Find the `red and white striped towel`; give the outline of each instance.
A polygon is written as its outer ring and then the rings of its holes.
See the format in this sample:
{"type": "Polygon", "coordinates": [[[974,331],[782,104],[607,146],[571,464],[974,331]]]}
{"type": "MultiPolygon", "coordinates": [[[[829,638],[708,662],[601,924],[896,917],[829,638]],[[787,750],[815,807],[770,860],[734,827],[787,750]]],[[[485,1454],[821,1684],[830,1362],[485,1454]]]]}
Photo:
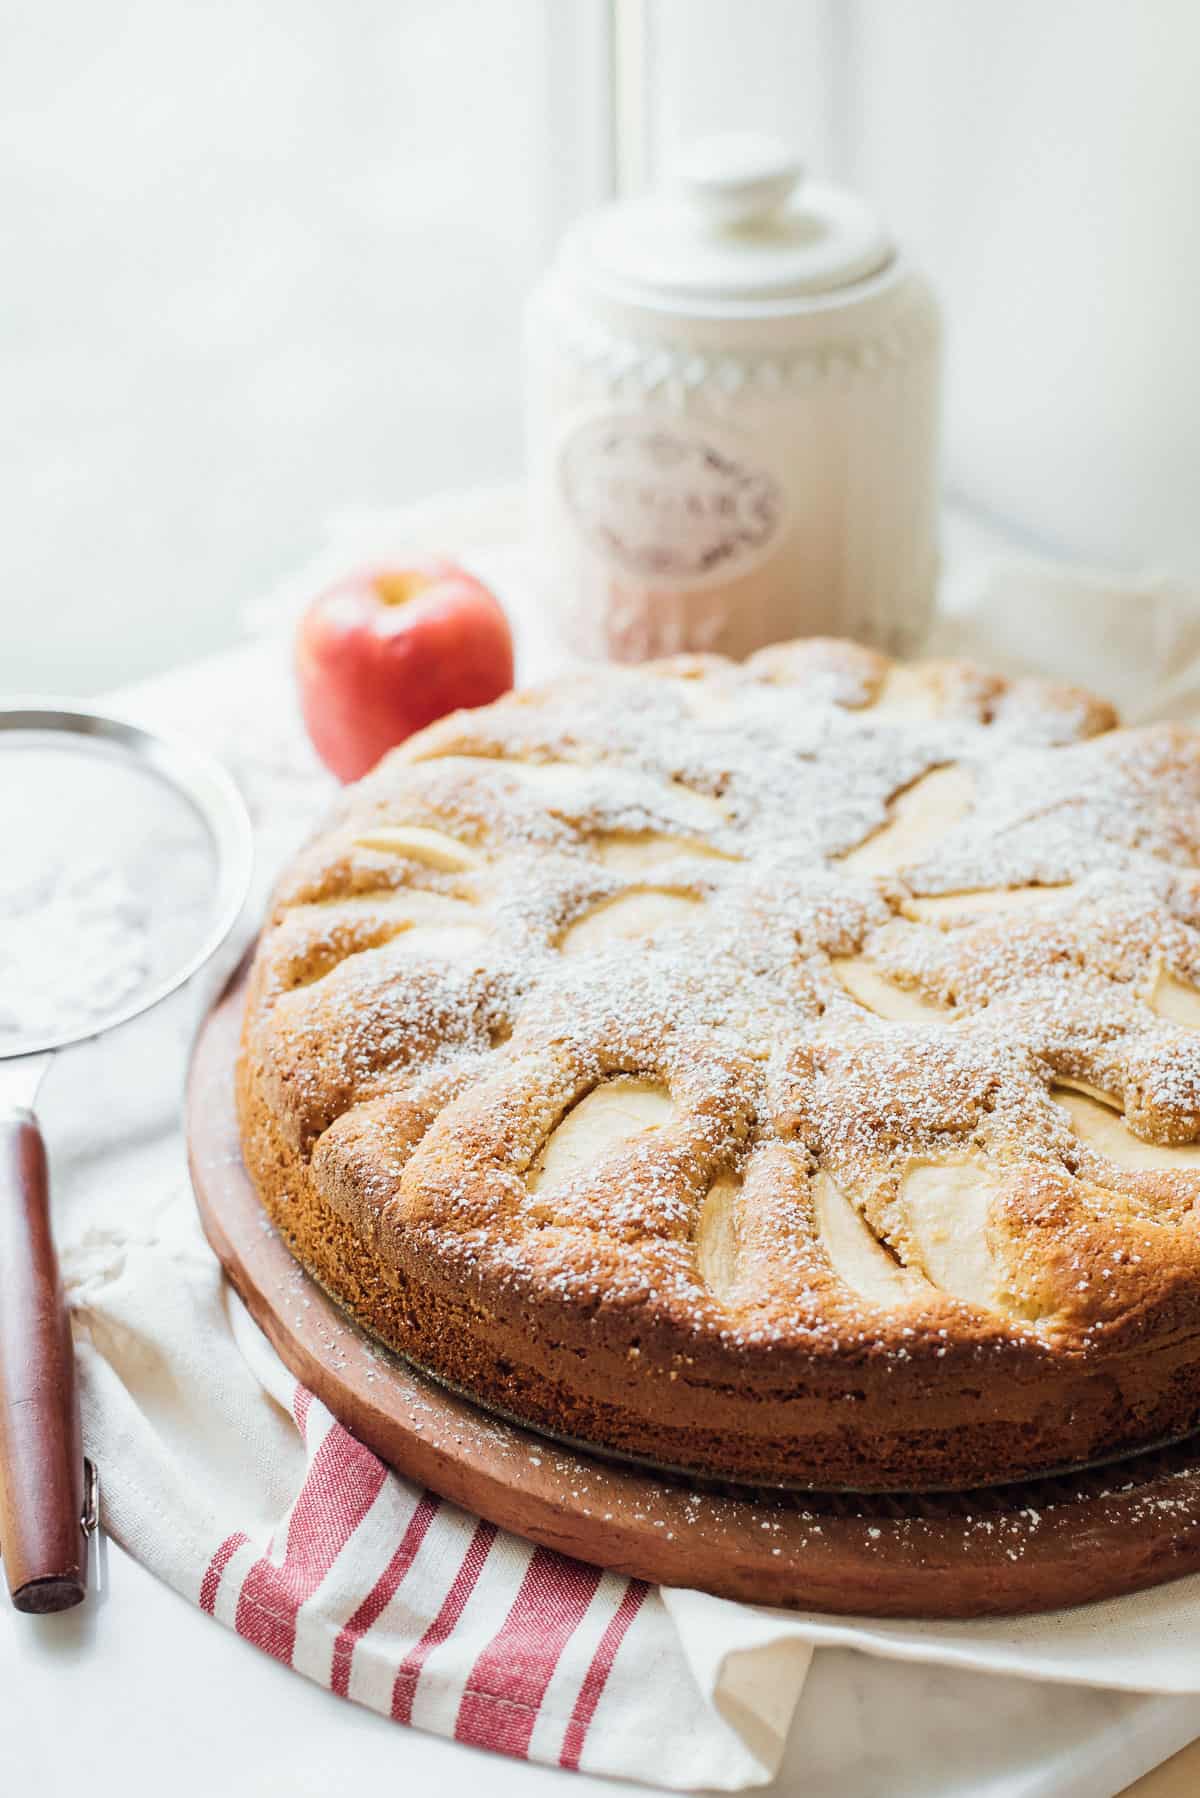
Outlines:
{"type": "Polygon", "coordinates": [[[291,1404],[308,1456],[304,1480],[278,1538],[265,1546],[236,1530],[218,1546],[200,1582],[199,1603],[266,1653],[399,1722],[418,1724],[478,1746],[576,1768],[589,1756],[588,1734],[648,1590],[644,1583],[611,1577],[552,1552],[504,1538],[496,1529],[395,1478],[300,1386],[291,1404]]]}
{"type": "Polygon", "coordinates": [[[696,1631],[698,1654],[689,1655],[663,1593],[516,1539],[391,1473],[289,1375],[226,1286],[199,1234],[188,1192],[177,1189],[143,1236],[93,1229],[62,1255],[76,1326],[87,1446],[103,1468],[103,1523],[114,1538],[199,1607],[263,1651],[338,1694],[394,1720],[523,1759],[675,1786],[736,1789],[772,1776],[812,1650],[793,1643],[781,1689],[737,1674],[737,1629],[714,1657],[710,1632],[696,1631]],[[724,1717],[726,1676],[737,1712],[736,1727],[724,1717]]]}

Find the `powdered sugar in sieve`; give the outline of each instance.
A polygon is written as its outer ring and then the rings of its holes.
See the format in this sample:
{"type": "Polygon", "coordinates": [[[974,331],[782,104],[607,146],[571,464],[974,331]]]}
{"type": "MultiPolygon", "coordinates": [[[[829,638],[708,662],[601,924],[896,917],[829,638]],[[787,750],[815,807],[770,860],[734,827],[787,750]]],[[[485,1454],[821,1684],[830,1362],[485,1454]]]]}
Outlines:
{"type": "Polygon", "coordinates": [[[245,867],[231,868],[218,840],[221,817],[202,782],[223,786],[225,777],[181,751],[117,724],[108,736],[86,726],[86,715],[30,713],[0,729],[0,1058],[88,1035],[153,1002],[202,953],[222,911],[228,928],[229,877],[244,891],[245,867]]]}

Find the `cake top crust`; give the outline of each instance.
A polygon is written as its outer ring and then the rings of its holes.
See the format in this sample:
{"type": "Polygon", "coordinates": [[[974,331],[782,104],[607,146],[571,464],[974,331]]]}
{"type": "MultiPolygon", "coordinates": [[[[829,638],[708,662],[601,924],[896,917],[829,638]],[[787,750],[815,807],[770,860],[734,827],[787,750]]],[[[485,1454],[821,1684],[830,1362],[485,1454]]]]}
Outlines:
{"type": "Polygon", "coordinates": [[[795,1354],[811,1363],[1003,1357],[1016,1366],[1118,1354],[1200,1328],[1200,738],[1174,725],[1120,731],[1110,707],[1085,692],[944,662],[904,666],[848,643],[812,640],[770,648],[741,665],[704,657],[586,673],[444,720],[396,751],[354,789],[280,882],[257,957],[246,1034],[281,1129],[324,1192],[389,1258],[399,1245],[476,1296],[609,1315],[634,1354],[644,1342],[715,1367],[731,1353],[768,1370],[795,1354]]]}

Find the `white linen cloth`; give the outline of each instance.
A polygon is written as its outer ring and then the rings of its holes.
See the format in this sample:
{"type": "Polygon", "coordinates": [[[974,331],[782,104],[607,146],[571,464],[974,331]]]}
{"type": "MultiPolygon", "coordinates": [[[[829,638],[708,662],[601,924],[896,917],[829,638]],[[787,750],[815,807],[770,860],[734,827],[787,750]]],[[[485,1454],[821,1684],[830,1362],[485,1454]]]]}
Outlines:
{"type": "MultiPolygon", "coordinates": [[[[310,1677],[404,1721],[529,1758],[686,1789],[737,1789],[771,1780],[816,1649],[848,1646],[875,1656],[1139,1693],[1200,1694],[1200,1576],[1113,1602],[1033,1619],[928,1625],[783,1613],[602,1577],[493,1532],[381,1469],[290,1377],[225,1286],[195,1222],[178,1117],[178,1097],[197,995],[184,995],[115,1036],[60,1057],[44,1092],[60,1248],[75,1323],[87,1449],[102,1469],[104,1527],[133,1554],[196,1603],[310,1677]]],[[[497,588],[518,622],[525,679],[548,672],[558,660],[550,633],[537,627],[537,589],[510,494],[468,504],[450,500],[406,516],[348,520],[319,564],[259,609],[260,642],[119,697],[126,713],[201,741],[225,757],[245,789],[259,832],[261,886],[318,814],[332,787],[314,766],[295,717],[283,628],[314,583],[369,555],[433,546],[459,555],[497,588]]],[[[932,647],[1017,669],[1028,643],[1041,670],[1116,691],[1132,717],[1189,710],[1200,692],[1200,604],[1164,580],[1122,583],[1033,563],[972,561],[969,543],[952,544],[950,604],[932,647]]],[[[1200,1729],[1200,1709],[1113,1699],[1121,1728],[1156,1736],[1163,1754],[1200,1729]]],[[[1139,1767],[1112,1762],[1112,1785],[1082,1745],[1076,1773],[1022,1791],[1095,1796],[1118,1789],[1139,1767]]]]}

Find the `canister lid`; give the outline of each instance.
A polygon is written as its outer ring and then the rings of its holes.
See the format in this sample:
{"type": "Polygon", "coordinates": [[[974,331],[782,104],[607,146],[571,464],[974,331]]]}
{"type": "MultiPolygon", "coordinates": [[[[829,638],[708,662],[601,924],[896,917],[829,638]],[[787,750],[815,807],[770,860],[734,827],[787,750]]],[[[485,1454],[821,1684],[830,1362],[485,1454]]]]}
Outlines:
{"type": "Polygon", "coordinates": [[[590,284],[622,291],[630,300],[654,306],[772,307],[834,292],[882,271],[894,257],[894,246],[867,206],[847,191],[803,178],[801,165],[784,143],[768,137],[741,135],[705,139],[682,156],[661,188],[634,200],[608,205],[584,217],[569,232],[563,249],[567,267],[590,284]]]}

